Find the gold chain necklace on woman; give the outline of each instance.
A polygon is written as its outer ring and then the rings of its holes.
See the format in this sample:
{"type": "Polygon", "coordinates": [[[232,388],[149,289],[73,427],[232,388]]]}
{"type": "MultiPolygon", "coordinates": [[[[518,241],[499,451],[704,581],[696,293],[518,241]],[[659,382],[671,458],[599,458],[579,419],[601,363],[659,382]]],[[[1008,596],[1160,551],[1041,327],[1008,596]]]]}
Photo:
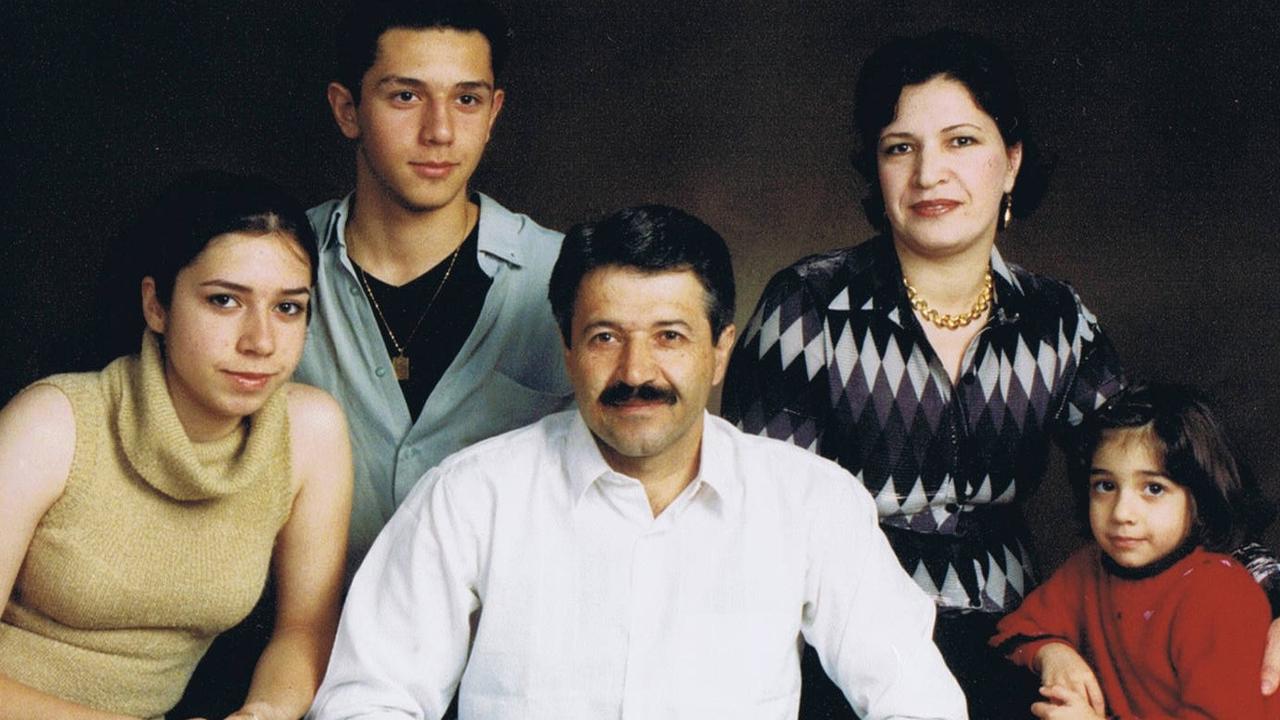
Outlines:
{"type": "Polygon", "coordinates": [[[930,306],[924,298],[920,297],[919,293],[904,277],[903,281],[910,304],[922,317],[939,328],[953,330],[963,327],[985,316],[990,308],[993,291],[993,279],[989,269],[985,274],[983,287],[978,297],[967,312],[954,315],[941,313],[930,306]]]}
{"type": "Polygon", "coordinates": [[[410,376],[410,361],[406,354],[407,348],[448,280],[461,249],[461,243],[453,252],[444,276],[435,290],[425,308],[402,345],[395,336],[390,324],[384,315],[376,298],[367,280],[366,274],[362,267],[356,265],[361,278],[363,287],[396,352],[391,359],[394,372],[398,381],[408,380],[410,376]]]}

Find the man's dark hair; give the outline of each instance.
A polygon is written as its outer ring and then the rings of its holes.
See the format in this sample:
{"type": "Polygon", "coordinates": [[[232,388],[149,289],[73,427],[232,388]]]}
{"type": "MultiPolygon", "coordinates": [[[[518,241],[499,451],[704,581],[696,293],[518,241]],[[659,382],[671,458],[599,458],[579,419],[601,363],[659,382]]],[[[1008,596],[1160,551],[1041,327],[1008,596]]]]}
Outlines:
{"type": "Polygon", "coordinates": [[[944,29],[916,38],[897,38],[877,49],[866,61],[857,81],[854,114],[858,145],[853,156],[854,166],[870,186],[863,204],[868,221],[881,233],[889,230],[878,172],[878,148],[881,131],[894,120],[899,99],[905,87],[923,84],[934,78],[944,78],[957,81],[966,86],[976,106],[993,119],[1007,147],[1022,143],[1022,162],[1012,194],[1012,210],[1015,217],[1026,217],[1038,206],[1046,188],[1049,170],[1030,131],[1030,125],[1012,67],[1005,54],[989,40],[974,34],[944,29]]]}
{"type": "Polygon", "coordinates": [[[362,77],[376,61],[379,38],[390,29],[424,30],[433,28],[480,32],[488,41],[493,74],[496,83],[510,51],[511,33],[504,16],[495,6],[483,0],[353,0],[338,27],[336,80],[350,91],[356,104],[360,102],[362,77]]]}
{"type": "Polygon", "coordinates": [[[733,322],[735,307],[735,288],[730,254],[722,237],[702,221],[678,209],[659,205],[647,205],[620,210],[600,220],[576,225],[567,234],[550,278],[548,296],[566,347],[570,347],[574,306],[582,279],[591,271],[603,267],[620,267],[650,273],[690,270],[694,273],[705,290],[707,310],[713,341],[718,341],[724,328],[733,322]]]}

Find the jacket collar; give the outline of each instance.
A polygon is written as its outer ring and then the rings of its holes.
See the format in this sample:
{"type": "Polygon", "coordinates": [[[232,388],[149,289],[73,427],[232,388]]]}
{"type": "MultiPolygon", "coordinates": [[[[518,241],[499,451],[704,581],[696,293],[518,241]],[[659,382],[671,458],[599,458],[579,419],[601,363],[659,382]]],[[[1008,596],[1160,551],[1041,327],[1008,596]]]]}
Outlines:
{"type": "MultiPolygon", "coordinates": [[[[477,256],[478,262],[483,271],[491,277],[496,273],[500,261],[519,267],[525,265],[527,248],[520,240],[521,219],[508,211],[490,197],[478,192],[473,194],[480,205],[477,256]]],[[[350,216],[355,192],[349,194],[333,206],[324,234],[320,239],[321,252],[336,248],[345,265],[348,263],[347,246],[345,236],[345,226],[350,216]]]]}
{"type": "MultiPolygon", "coordinates": [[[[829,310],[838,310],[868,312],[881,315],[899,326],[905,326],[904,319],[912,312],[904,287],[901,267],[891,237],[883,235],[868,241],[870,251],[860,263],[857,252],[850,255],[849,275],[851,279],[829,305],[829,310]],[[855,285],[865,283],[866,293],[850,293],[855,285]],[[851,298],[860,295],[862,301],[858,308],[851,307],[851,298]]],[[[1026,295],[1021,282],[1014,270],[1003,258],[998,249],[993,245],[990,258],[994,288],[992,324],[1003,324],[1018,321],[1026,301],[1026,295]]]]}

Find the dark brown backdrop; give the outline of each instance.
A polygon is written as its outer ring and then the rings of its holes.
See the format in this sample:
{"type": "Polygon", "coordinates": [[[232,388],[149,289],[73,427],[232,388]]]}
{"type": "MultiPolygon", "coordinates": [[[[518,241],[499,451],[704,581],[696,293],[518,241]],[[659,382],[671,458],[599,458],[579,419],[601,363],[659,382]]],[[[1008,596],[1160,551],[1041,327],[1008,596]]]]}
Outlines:
{"type": "MultiPolygon", "coordinates": [[[[847,161],[853,77],[868,52],[893,34],[917,34],[945,24],[981,32],[1000,41],[1015,59],[1040,135],[1060,162],[1044,207],[1000,240],[1006,258],[1075,284],[1135,371],[1204,385],[1220,400],[1246,454],[1273,488],[1280,467],[1273,417],[1280,406],[1280,289],[1275,282],[1280,262],[1273,240],[1280,201],[1277,155],[1280,144],[1280,13],[1270,1],[1082,3],[1028,10],[1013,2],[901,3],[705,0],[511,2],[505,3],[519,37],[507,78],[508,102],[475,187],[557,229],[623,205],[654,201],[683,206],[722,231],[735,253],[744,319],[771,271],[812,251],[858,242],[870,234],[857,205],[862,189],[847,161]]],[[[0,287],[0,400],[61,364],[53,349],[83,335],[106,239],[146,196],[182,170],[202,165],[267,174],[313,202],[344,193],[351,181],[352,156],[328,118],[323,97],[336,3],[153,2],[113,11],[119,3],[9,0],[0,11],[1,190],[7,279],[0,287]]],[[[1045,537],[1040,546],[1052,564],[1075,542],[1057,477],[1030,508],[1045,537]]]]}

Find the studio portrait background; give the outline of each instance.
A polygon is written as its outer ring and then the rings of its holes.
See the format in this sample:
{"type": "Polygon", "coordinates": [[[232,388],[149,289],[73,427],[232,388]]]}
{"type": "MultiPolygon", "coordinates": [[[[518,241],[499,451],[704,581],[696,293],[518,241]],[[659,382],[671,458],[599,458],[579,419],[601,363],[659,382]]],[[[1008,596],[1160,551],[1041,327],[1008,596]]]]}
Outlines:
{"type": "MultiPolygon", "coordinates": [[[[1202,385],[1217,398],[1240,446],[1275,496],[1280,468],[1275,418],[1280,406],[1280,255],[1273,240],[1280,208],[1280,13],[1272,2],[1087,2],[1028,8],[1014,2],[742,2],[735,0],[657,0],[645,2],[503,2],[518,37],[504,80],[508,98],[474,187],[558,230],[626,205],[657,201],[688,209],[722,232],[735,254],[742,323],[771,273],[808,253],[861,242],[872,234],[858,204],[865,190],[850,164],[853,81],[866,55],[889,38],[949,26],[980,32],[1001,43],[1014,59],[1040,140],[1059,162],[1040,211],[1001,236],[998,246],[1011,261],[1075,285],[1134,372],[1202,385]]],[[[324,99],[339,3],[183,2],[121,3],[9,0],[0,11],[4,135],[0,143],[6,281],[0,284],[0,400],[46,373],[64,369],[91,328],[94,292],[110,236],[170,179],[197,166],[264,174],[312,203],[347,193],[353,182],[353,152],[334,126],[324,99]]],[[[1059,468],[1028,508],[1047,570],[1081,540],[1069,516],[1059,468]]]]}

